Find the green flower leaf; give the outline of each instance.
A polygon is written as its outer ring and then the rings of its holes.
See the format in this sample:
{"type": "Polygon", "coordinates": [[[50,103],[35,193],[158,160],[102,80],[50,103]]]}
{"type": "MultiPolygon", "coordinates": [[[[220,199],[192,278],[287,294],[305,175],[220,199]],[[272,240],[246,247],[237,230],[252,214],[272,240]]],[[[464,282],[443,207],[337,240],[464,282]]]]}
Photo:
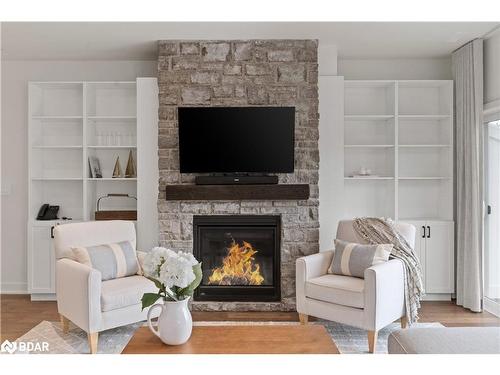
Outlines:
{"type": "Polygon", "coordinates": [[[142,304],[142,310],[152,305],[160,298],[160,294],[158,293],[144,293],[144,294],[141,300],[142,304]]]}
{"type": "Polygon", "coordinates": [[[193,266],[193,271],[195,275],[195,280],[189,285],[185,288],[182,289],[178,291],[178,296],[191,296],[194,294],[194,290],[199,286],[202,280],[202,272],[201,263],[197,264],[193,266]]]}

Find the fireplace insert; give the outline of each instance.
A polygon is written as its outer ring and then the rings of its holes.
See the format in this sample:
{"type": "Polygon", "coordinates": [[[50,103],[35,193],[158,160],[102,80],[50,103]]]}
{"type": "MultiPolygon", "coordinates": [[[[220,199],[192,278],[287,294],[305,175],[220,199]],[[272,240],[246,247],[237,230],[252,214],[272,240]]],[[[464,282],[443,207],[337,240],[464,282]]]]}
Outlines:
{"type": "Polygon", "coordinates": [[[195,292],[194,299],[200,301],[280,301],[280,216],[269,216],[215,215],[213,216],[194,216],[193,221],[193,233],[194,255],[202,264],[203,278],[199,288],[195,292]]]}

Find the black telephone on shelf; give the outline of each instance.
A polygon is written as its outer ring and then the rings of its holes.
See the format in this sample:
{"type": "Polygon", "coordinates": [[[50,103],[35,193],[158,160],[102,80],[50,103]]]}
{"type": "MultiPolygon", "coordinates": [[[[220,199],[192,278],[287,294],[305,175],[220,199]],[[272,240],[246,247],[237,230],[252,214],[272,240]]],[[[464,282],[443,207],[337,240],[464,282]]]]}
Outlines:
{"type": "Polygon", "coordinates": [[[37,216],[37,220],[55,220],[57,219],[57,215],[60,207],[58,206],[52,206],[48,204],[43,204],[40,209],[37,216]]]}

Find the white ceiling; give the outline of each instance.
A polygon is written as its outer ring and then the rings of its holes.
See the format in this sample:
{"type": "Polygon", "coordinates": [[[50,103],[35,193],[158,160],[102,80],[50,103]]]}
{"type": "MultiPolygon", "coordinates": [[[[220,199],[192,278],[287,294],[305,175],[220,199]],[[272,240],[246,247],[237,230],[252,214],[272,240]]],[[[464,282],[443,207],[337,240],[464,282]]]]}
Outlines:
{"type": "Polygon", "coordinates": [[[1,35],[2,39],[2,58],[10,60],[139,60],[156,58],[156,41],[160,39],[249,39],[256,38],[267,39],[276,38],[319,39],[322,44],[336,45],[341,58],[431,58],[446,57],[455,49],[470,40],[484,35],[500,24],[492,22],[444,22],[432,23],[428,22],[408,23],[371,22],[347,23],[338,22],[318,23],[307,22],[213,23],[206,22],[202,23],[161,22],[155,23],[112,22],[96,23],[65,23],[48,22],[44,23],[3,23],[1,35]]]}

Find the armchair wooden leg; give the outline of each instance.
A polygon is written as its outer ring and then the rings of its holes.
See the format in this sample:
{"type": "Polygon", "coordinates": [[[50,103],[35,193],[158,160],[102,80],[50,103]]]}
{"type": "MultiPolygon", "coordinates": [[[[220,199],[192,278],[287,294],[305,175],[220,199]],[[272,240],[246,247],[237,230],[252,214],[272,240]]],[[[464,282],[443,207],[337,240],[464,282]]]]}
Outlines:
{"type": "Polygon", "coordinates": [[[403,329],[407,328],[408,322],[407,318],[408,317],[405,316],[401,317],[400,321],[401,325],[402,330],[403,329]]]}
{"type": "Polygon", "coordinates": [[[308,315],[299,313],[299,319],[301,324],[303,325],[307,325],[308,321],[308,315]]]}
{"type": "Polygon", "coordinates": [[[369,351],[370,353],[374,353],[376,348],[376,344],[378,335],[378,331],[368,331],[368,341],[369,351]]]}
{"type": "Polygon", "coordinates": [[[98,332],[94,332],[96,333],[88,333],[88,337],[90,352],[91,354],[95,354],[97,353],[98,337],[98,332]]]}
{"type": "Polygon", "coordinates": [[[60,319],[63,332],[63,333],[67,334],[69,330],[69,323],[70,321],[65,317],[61,314],[60,315],[60,319]]]}

